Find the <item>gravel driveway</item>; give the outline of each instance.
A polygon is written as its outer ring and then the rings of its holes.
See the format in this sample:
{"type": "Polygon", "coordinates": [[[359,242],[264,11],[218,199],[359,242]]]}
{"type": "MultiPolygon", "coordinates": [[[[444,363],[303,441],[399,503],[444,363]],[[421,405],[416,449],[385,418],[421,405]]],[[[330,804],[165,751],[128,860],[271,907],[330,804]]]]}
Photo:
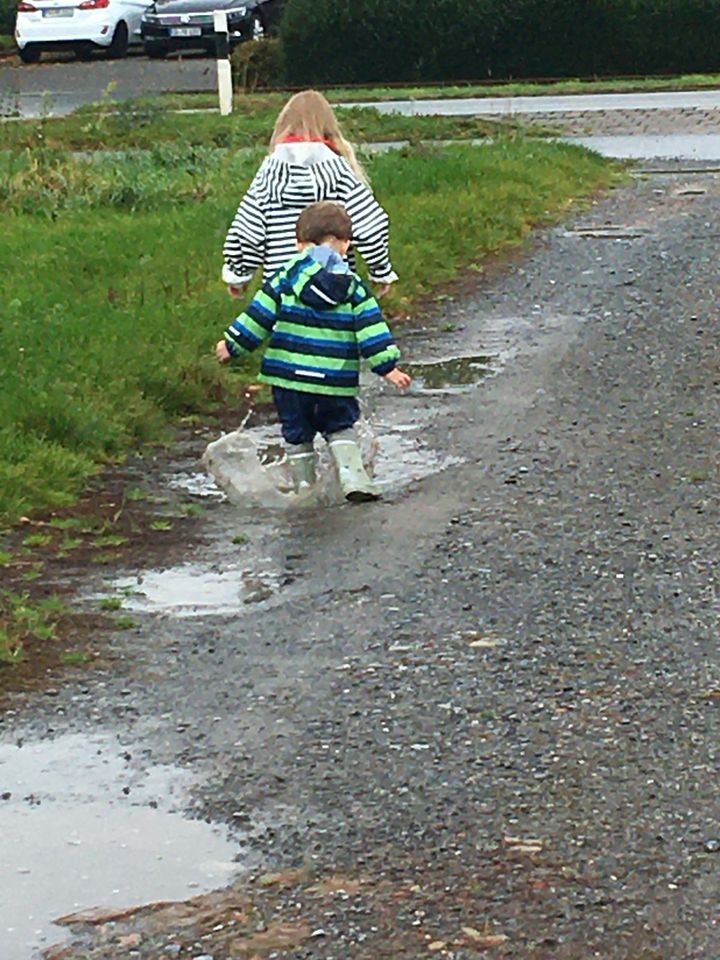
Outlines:
{"type": "MultiPolygon", "coordinates": [[[[114,645],[114,665],[97,683],[91,674],[50,698],[18,695],[2,725],[6,739],[103,730],[142,747],[153,763],[187,766],[198,781],[188,804],[194,815],[229,827],[242,873],[233,889],[180,911],[156,910],[97,925],[75,925],[69,959],[287,957],[317,960],[486,956],[544,960],[699,960],[718,956],[720,661],[718,650],[718,412],[717,262],[720,255],[720,179],[689,173],[641,178],[585,210],[440,309],[437,327],[405,338],[412,359],[485,352],[504,341],[506,361],[495,375],[471,389],[435,396],[422,440],[465,461],[401,490],[377,506],[336,508],[278,520],[264,535],[228,504],[218,504],[207,519],[207,550],[219,562],[272,554],[284,574],[280,590],[234,611],[191,618],[147,614],[114,645]],[[231,547],[230,538],[245,529],[251,542],[231,547]]],[[[402,401],[379,399],[379,412],[402,401]]]]}

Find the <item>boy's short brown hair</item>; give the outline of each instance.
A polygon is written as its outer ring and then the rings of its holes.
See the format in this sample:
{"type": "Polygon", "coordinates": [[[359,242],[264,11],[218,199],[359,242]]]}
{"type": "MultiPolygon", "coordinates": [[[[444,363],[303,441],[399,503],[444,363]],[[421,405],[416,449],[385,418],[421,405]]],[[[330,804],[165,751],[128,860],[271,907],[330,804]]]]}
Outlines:
{"type": "Polygon", "coordinates": [[[339,240],[352,240],[352,222],[344,207],[331,201],[321,201],[312,204],[304,209],[297,220],[296,229],[296,235],[298,242],[320,244],[329,237],[333,237],[339,240]]]}

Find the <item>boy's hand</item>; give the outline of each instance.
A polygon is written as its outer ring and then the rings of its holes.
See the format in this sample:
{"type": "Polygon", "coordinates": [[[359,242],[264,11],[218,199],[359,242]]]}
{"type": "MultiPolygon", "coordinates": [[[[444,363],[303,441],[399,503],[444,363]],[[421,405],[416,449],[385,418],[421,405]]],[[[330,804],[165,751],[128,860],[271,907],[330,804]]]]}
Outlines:
{"type": "Polygon", "coordinates": [[[217,342],[215,352],[218,362],[223,363],[228,361],[231,359],[231,355],[229,351],[225,340],[224,339],[217,342]]]}
{"type": "Polygon", "coordinates": [[[384,375],[384,379],[394,385],[399,390],[406,390],[411,384],[412,380],[409,375],[397,368],[395,368],[384,375]]]}
{"type": "Polygon", "coordinates": [[[228,284],[227,288],[229,296],[235,299],[238,299],[244,296],[244,292],[247,284],[228,284]]]}
{"type": "Polygon", "coordinates": [[[375,287],[374,292],[376,299],[382,299],[390,290],[392,285],[389,283],[381,283],[375,287]]]}

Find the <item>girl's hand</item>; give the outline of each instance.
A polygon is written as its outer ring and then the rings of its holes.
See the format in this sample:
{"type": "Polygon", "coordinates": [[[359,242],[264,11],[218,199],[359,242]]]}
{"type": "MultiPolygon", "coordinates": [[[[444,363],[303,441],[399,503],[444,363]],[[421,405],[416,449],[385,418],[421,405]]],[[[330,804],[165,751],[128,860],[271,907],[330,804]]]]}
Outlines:
{"type": "Polygon", "coordinates": [[[389,283],[382,283],[375,288],[375,295],[377,299],[382,299],[390,290],[392,285],[389,283]]]}
{"type": "Polygon", "coordinates": [[[247,284],[229,284],[227,288],[229,296],[235,299],[238,299],[244,296],[244,292],[247,284]]]}
{"type": "Polygon", "coordinates": [[[409,375],[397,368],[395,368],[388,373],[384,375],[384,379],[394,385],[399,390],[406,390],[411,384],[412,380],[409,375]]]}
{"type": "Polygon", "coordinates": [[[216,345],[215,352],[218,362],[223,363],[228,361],[231,359],[231,355],[229,351],[225,340],[219,340],[216,345]]]}

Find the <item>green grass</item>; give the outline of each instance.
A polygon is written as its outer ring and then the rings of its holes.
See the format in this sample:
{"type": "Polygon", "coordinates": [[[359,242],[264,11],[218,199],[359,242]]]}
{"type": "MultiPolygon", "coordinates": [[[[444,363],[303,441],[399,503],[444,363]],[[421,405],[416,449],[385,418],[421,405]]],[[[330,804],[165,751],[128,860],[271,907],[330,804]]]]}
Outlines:
{"type": "MultiPolygon", "coordinates": [[[[217,97],[214,93],[180,94],[174,93],[122,102],[111,101],[107,95],[96,103],[84,106],[68,117],[0,124],[0,149],[45,145],[76,150],[150,148],[160,143],[181,141],[185,144],[239,148],[265,145],[277,114],[290,94],[279,91],[253,94],[236,93],[234,114],[222,118],[217,111],[217,97]],[[210,110],[206,113],[176,113],[182,110],[210,110]]],[[[338,88],[324,91],[332,103],[384,101],[398,99],[449,99],[465,97],[529,96],[695,89],[720,87],[720,75],[684,75],[675,77],[583,80],[569,79],[546,83],[518,82],[417,87],[388,87],[338,88]]],[[[337,108],[338,115],[350,139],[358,143],[373,141],[471,139],[497,132],[499,122],[477,117],[407,117],[383,115],[371,108],[337,108]]],[[[500,124],[507,129],[513,128],[517,121],[505,119],[500,124]]]]}
{"type": "MultiPolygon", "coordinates": [[[[149,149],[161,143],[179,143],[201,147],[220,147],[236,149],[266,147],[276,116],[286,97],[281,95],[250,96],[234,114],[224,118],[216,112],[180,113],[143,101],[121,104],[102,104],[102,111],[87,108],[65,117],[0,124],[0,149],[36,148],[55,148],[73,150],[125,150],[129,148],[149,149]]],[[[337,112],[347,136],[355,143],[427,139],[441,140],[477,138],[517,129],[516,120],[489,120],[477,117],[409,117],[385,115],[370,107],[338,108],[337,112]]]]}
{"type": "Polygon", "coordinates": [[[90,654],[82,651],[78,651],[66,650],[60,656],[60,662],[66,665],[82,665],[88,663],[91,659],[90,654]]]}
{"type": "MultiPolygon", "coordinates": [[[[3,178],[0,158],[0,205],[4,228],[0,236],[0,261],[5,265],[0,298],[0,526],[27,514],[71,504],[91,475],[138,444],[161,439],[167,424],[183,416],[208,412],[219,403],[239,405],[256,369],[255,361],[224,371],[214,362],[213,345],[237,310],[219,280],[220,252],[229,221],[261,155],[169,145],[151,152],[89,163],[47,150],[14,153],[10,162],[26,173],[3,178]]],[[[614,180],[615,170],[595,155],[573,147],[519,138],[482,147],[414,148],[374,157],[368,164],[374,188],[391,215],[393,259],[402,281],[386,303],[392,313],[408,312],[414,299],[458,275],[465,266],[521,240],[533,225],[557,218],[573,197],[583,196],[614,180]]],[[[155,521],[154,529],[165,529],[171,521],[155,521]]],[[[96,561],[106,563],[113,554],[101,554],[96,561]]]]}
{"type": "Polygon", "coordinates": [[[65,611],[64,605],[56,597],[32,602],[28,594],[20,594],[2,590],[0,594],[0,662],[9,663],[18,662],[24,658],[26,646],[32,641],[47,641],[56,639],[56,625],[59,618],[65,611]]]}
{"type": "Polygon", "coordinates": [[[122,608],[123,604],[123,599],[120,597],[105,597],[100,602],[100,609],[107,611],[116,611],[122,608]]]}

